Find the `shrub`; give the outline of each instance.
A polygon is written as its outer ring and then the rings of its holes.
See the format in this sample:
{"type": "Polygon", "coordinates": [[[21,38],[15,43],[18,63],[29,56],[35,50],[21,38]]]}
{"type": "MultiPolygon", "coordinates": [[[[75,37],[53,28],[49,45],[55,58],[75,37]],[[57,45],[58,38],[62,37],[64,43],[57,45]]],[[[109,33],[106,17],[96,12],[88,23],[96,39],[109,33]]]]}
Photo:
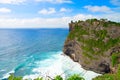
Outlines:
{"type": "Polygon", "coordinates": [[[15,77],[14,74],[10,74],[10,77],[9,75],[8,80],[22,80],[22,77],[15,77]]]}
{"type": "Polygon", "coordinates": [[[78,75],[75,74],[71,76],[66,80],[86,80],[78,75]]]}
{"type": "Polygon", "coordinates": [[[54,80],[63,80],[63,78],[59,75],[57,76],[56,76],[54,80]]]}

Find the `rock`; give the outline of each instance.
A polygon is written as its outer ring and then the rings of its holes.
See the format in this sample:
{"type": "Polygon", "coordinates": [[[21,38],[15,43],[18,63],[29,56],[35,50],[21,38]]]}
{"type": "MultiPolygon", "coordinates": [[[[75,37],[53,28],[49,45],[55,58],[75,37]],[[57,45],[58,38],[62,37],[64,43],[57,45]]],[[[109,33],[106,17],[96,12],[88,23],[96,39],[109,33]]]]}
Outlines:
{"type": "MultiPolygon", "coordinates": [[[[90,20],[83,21],[79,21],[74,23],[74,22],[69,23],[69,31],[70,31],[69,35],[66,40],[64,45],[63,52],[76,62],[78,62],[83,68],[87,70],[91,70],[95,72],[100,73],[102,74],[111,72],[112,67],[113,69],[111,62],[111,57],[113,53],[120,53],[120,23],[111,22],[111,21],[104,20],[88,19],[90,20]]],[[[118,59],[118,63],[120,60],[120,59],[118,59]]]]}

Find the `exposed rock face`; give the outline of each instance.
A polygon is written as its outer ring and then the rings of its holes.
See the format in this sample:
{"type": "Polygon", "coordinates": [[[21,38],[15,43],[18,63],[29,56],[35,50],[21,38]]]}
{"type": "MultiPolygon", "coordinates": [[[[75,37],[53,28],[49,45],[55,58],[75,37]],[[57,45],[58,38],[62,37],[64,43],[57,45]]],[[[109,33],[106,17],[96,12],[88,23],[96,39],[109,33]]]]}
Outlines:
{"type": "Polygon", "coordinates": [[[109,21],[103,19],[99,20],[94,19],[90,19],[85,21],[80,21],[73,23],[74,22],[69,23],[69,30],[70,32],[65,42],[63,51],[66,55],[70,56],[73,60],[81,64],[82,67],[87,70],[91,70],[95,72],[103,74],[105,73],[109,73],[111,71],[112,63],[111,58],[112,54],[119,53],[120,53],[120,23],[117,23],[109,21]]]}

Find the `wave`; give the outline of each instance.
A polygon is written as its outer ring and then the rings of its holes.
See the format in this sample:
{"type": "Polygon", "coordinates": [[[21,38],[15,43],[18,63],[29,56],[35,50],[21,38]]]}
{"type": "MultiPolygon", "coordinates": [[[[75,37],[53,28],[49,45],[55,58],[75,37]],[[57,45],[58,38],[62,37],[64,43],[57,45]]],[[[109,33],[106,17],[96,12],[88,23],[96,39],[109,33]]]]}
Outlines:
{"type": "MultiPolygon", "coordinates": [[[[57,75],[61,75],[59,74],[63,73],[62,64],[62,57],[64,56],[61,56],[62,52],[58,51],[60,52],[55,52],[55,54],[51,56],[51,58],[40,61],[37,61],[36,64],[38,67],[33,69],[32,72],[36,74],[33,74],[24,76],[23,80],[24,79],[30,79],[28,78],[33,79],[38,77],[42,77],[41,76],[45,78],[47,76],[51,76],[49,77],[53,78],[57,75]]],[[[65,78],[65,75],[62,75],[63,78],[65,78]]]]}
{"type": "MultiPolygon", "coordinates": [[[[67,56],[65,55],[61,55],[64,53],[61,51],[57,51],[59,52],[47,52],[49,53],[44,55],[46,56],[51,55],[48,58],[41,60],[38,61],[38,60],[33,63],[36,63],[31,65],[35,65],[35,67],[30,69],[33,69],[31,70],[32,72],[28,75],[23,76],[23,80],[28,79],[32,79],[32,80],[38,77],[43,77],[45,80],[47,76],[48,79],[48,76],[52,78],[53,78],[57,75],[61,75],[64,79],[70,76],[70,75],[77,74],[78,74],[85,78],[85,80],[90,80],[95,77],[99,75],[101,75],[94,72],[85,70],[81,67],[81,65],[76,62],[75,62],[67,56]],[[51,53],[52,55],[49,54],[51,53]]],[[[8,78],[10,75],[10,73],[16,73],[14,72],[24,66],[24,64],[21,64],[19,65],[13,70],[4,75],[4,77],[2,79],[8,78]]],[[[28,62],[27,63],[28,65],[28,62]]]]}
{"type": "Polygon", "coordinates": [[[4,76],[0,79],[7,79],[10,75],[11,74],[16,72],[13,70],[11,70],[11,71],[3,75],[4,76]]]}
{"type": "Polygon", "coordinates": [[[36,62],[36,65],[39,66],[35,68],[31,71],[36,74],[27,75],[22,78],[25,79],[34,79],[38,77],[42,77],[45,78],[49,76],[49,77],[53,78],[57,75],[61,75],[64,79],[71,75],[76,74],[80,74],[83,78],[84,76],[85,80],[90,80],[95,77],[99,75],[101,75],[91,71],[88,71],[84,70],[81,66],[81,65],[76,62],[72,61],[68,56],[64,55],[61,55],[64,53],[60,51],[58,52],[54,52],[56,53],[52,56],[53,57],[45,60],[44,60],[36,62]]]}

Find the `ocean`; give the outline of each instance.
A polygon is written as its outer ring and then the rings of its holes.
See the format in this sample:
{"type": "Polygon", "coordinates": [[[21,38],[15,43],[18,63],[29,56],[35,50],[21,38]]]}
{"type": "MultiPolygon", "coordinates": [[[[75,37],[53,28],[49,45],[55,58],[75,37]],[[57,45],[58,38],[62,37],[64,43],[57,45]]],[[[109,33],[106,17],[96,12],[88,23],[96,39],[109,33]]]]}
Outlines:
{"type": "Polygon", "coordinates": [[[63,48],[64,42],[69,32],[69,30],[67,29],[63,29],[57,28],[59,29],[0,29],[0,80],[9,77],[10,73],[14,73],[16,77],[17,76],[22,76],[24,80],[25,79],[32,79],[36,78],[40,76],[44,77],[49,76],[53,78],[57,75],[61,75],[64,78],[68,77],[70,75],[75,74],[79,74],[85,78],[87,80],[91,80],[91,79],[100,74],[95,73],[91,71],[87,71],[82,68],[78,63],[72,61],[68,56],[62,55],[63,54],[62,50],[63,48]]]}

